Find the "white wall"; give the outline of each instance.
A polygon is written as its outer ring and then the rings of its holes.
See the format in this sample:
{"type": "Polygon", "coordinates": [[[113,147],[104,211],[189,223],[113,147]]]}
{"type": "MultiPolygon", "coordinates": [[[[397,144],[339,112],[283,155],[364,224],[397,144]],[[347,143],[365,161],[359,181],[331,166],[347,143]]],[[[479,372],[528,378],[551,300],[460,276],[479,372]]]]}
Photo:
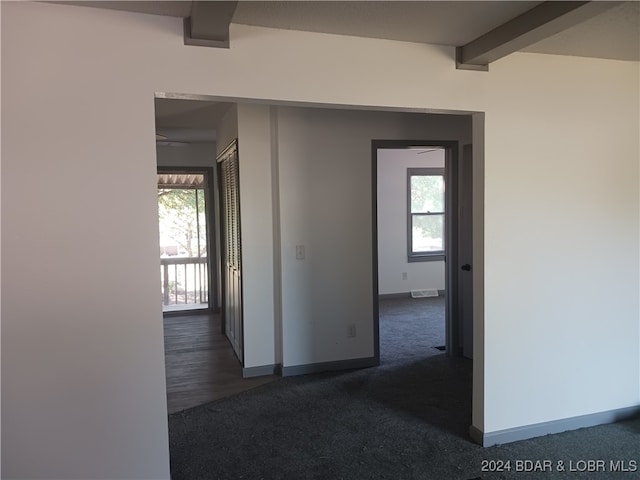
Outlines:
{"type": "Polygon", "coordinates": [[[493,65],[487,100],[485,151],[485,383],[485,429],[492,431],[640,404],[638,360],[638,212],[639,114],[638,63],[620,62],[520,54],[493,65]]]}
{"type": "Polygon", "coordinates": [[[61,6],[3,5],[2,52],[3,155],[2,184],[3,206],[2,219],[2,346],[3,360],[2,397],[3,475],[7,478],[168,478],[168,440],[161,302],[158,272],[158,236],[153,92],[128,79],[137,68],[134,64],[114,66],[114,58],[121,54],[129,61],[137,57],[103,41],[101,49],[77,39],[102,37],[88,25],[71,24],[64,34],[32,30],[36,25],[68,19],[61,6]],[[114,76],[114,67],[123,73],[114,76]]]}
{"type": "Polygon", "coordinates": [[[445,150],[440,150],[418,154],[416,149],[378,149],[377,174],[378,183],[377,194],[378,216],[378,268],[379,294],[407,293],[413,290],[428,289],[445,290],[444,260],[409,263],[407,249],[407,168],[445,168],[445,150]],[[402,275],[406,273],[406,280],[402,275]]]}
{"type": "MultiPolygon", "coordinates": [[[[462,138],[469,120],[458,116],[344,111],[305,108],[278,108],[278,137],[281,232],[282,245],[283,339],[284,366],[289,366],[368,357],[373,357],[372,238],[371,193],[372,140],[453,139],[462,138]],[[296,260],[296,245],[304,245],[306,252],[305,260],[296,260]],[[349,323],[356,324],[356,338],[347,338],[349,323]]],[[[403,177],[406,185],[406,170],[403,177]]]]}
{"type": "MultiPolygon", "coordinates": [[[[2,399],[3,475],[9,478],[169,478],[161,309],[157,285],[154,120],[154,92],[196,93],[226,97],[398,108],[486,111],[484,153],[479,138],[473,138],[475,159],[485,170],[474,177],[474,199],[484,194],[484,204],[474,206],[476,234],[484,227],[484,265],[474,269],[475,325],[474,369],[485,374],[474,383],[474,426],[487,432],[640,404],[639,224],[638,63],[517,53],[491,65],[489,73],[454,70],[454,48],[232,25],[230,50],[183,46],[181,19],[31,2],[2,2],[2,399]],[[117,186],[118,195],[102,195],[117,186]]],[[[369,180],[356,175],[357,166],[340,163],[348,181],[356,180],[353,205],[363,216],[347,228],[358,236],[334,252],[335,239],[309,236],[320,229],[306,224],[284,227],[285,218],[297,219],[303,206],[325,221],[319,187],[313,187],[300,207],[284,204],[294,185],[282,184],[283,242],[283,309],[301,313],[305,323],[314,304],[292,294],[286,268],[308,283],[307,288],[333,292],[334,259],[317,273],[293,265],[287,245],[301,241],[310,246],[309,254],[347,259],[348,277],[357,281],[349,298],[339,294],[336,315],[367,313],[372,271],[365,261],[371,233],[367,229],[369,180]]],[[[282,180],[308,179],[315,168],[300,150],[302,166],[285,174],[286,155],[280,167],[282,180]]],[[[371,350],[358,343],[347,349],[344,343],[337,347],[338,355],[369,355],[371,350]]],[[[283,140],[296,130],[295,113],[283,112],[283,140]]],[[[296,324],[291,331],[301,343],[309,340],[308,329],[296,324]]],[[[351,220],[352,212],[336,213],[330,224],[351,220]]],[[[326,121],[313,120],[326,134],[338,134],[326,121]]],[[[291,362],[304,361],[310,356],[303,350],[292,353],[291,362]]],[[[312,131],[306,125],[298,129],[312,142],[312,131]]],[[[328,171],[320,169],[318,179],[327,182],[328,171]]],[[[348,123],[358,137],[359,125],[348,123]]],[[[336,159],[314,159],[336,165],[336,159]]]]}

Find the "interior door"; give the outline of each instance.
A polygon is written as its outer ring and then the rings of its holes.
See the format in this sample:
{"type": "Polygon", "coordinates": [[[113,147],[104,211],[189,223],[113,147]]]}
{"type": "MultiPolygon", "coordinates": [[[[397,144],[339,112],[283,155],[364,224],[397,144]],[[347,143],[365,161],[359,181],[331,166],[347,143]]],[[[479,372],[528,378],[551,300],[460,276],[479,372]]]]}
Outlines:
{"type": "Polygon", "coordinates": [[[218,156],[221,204],[222,260],[222,296],[223,300],[222,311],[222,318],[226,334],[239,360],[243,364],[243,320],[242,297],[242,262],[241,239],[240,206],[238,149],[236,140],[218,156]]]}
{"type": "Polygon", "coordinates": [[[473,211],[472,198],[472,145],[464,145],[463,150],[462,163],[459,170],[460,186],[460,193],[458,233],[459,237],[458,246],[458,258],[460,269],[458,276],[459,298],[459,310],[461,321],[462,351],[463,357],[473,358],[473,289],[472,270],[473,266],[472,251],[473,240],[472,233],[472,215],[473,211]]]}

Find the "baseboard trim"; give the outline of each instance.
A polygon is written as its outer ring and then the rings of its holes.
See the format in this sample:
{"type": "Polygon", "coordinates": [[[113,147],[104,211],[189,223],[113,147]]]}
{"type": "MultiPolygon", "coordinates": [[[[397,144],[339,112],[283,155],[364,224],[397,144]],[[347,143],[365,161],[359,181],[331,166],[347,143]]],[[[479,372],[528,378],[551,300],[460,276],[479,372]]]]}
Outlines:
{"type": "MultiPolygon", "coordinates": [[[[379,294],[378,296],[379,300],[395,299],[412,298],[410,292],[398,292],[400,293],[383,294],[379,294]]],[[[438,292],[439,296],[444,296],[445,294],[445,290],[440,290],[439,288],[438,292]]],[[[433,297],[423,297],[426,298],[435,298],[433,297]]]]}
{"type": "Polygon", "coordinates": [[[483,432],[474,426],[473,425],[469,427],[469,434],[472,440],[476,443],[482,446],[486,446],[483,443],[483,436],[484,438],[483,432]]]}
{"type": "Polygon", "coordinates": [[[316,363],[291,366],[286,366],[282,368],[282,377],[333,371],[372,367],[379,365],[379,361],[374,357],[368,357],[366,358],[362,358],[339,361],[325,362],[316,363]]]}
{"type": "Polygon", "coordinates": [[[560,433],[566,431],[595,426],[604,424],[608,424],[630,419],[640,416],[640,406],[630,407],[584,415],[563,419],[485,433],[473,426],[470,427],[469,432],[472,439],[484,447],[510,443],[546,435],[560,433]]]}
{"type": "Polygon", "coordinates": [[[281,370],[281,366],[278,364],[274,364],[272,365],[267,365],[245,368],[243,368],[242,373],[243,378],[249,378],[261,376],[274,375],[278,375],[281,370]]]}

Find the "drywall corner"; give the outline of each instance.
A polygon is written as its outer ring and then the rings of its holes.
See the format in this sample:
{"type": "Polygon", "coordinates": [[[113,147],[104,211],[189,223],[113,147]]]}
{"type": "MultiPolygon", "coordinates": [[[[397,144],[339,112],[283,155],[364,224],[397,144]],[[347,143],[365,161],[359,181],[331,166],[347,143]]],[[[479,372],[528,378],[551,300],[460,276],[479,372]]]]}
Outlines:
{"type": "Polygon", "coordinates": [[[217,127],[216,136],[216,149],[218,155],[226,149],[232,141],[238,138],[238,104],[232,104],[225,115],[221,119],[217,127]]]}
{"type": "MultiPolygon", "coordinates": [[[[271,114],[269,105],[249,104],[238,104],[237,110],[239,171],[242,249],[243,326],[244,342],[244,367],[249,368],[258,366],[275,364],[274,319],[274,296],[273,219],[271,139],[271,114]]],[[[233,109],[230,110],[230,121],[233,117],[233,109]]]]}

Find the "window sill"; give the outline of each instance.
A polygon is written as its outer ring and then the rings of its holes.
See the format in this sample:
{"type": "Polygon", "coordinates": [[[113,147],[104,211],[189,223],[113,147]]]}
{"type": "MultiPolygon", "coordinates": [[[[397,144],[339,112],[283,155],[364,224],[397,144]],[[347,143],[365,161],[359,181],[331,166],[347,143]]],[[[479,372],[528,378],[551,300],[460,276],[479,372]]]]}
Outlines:
{"type": "Polygon", "coordinates": [[[416,254],[408,257],[408,262],[411,263],[420,262],[441,261],[445,261],[445,255],[442,253],[438,253],[434,254],[416,254]]]}

